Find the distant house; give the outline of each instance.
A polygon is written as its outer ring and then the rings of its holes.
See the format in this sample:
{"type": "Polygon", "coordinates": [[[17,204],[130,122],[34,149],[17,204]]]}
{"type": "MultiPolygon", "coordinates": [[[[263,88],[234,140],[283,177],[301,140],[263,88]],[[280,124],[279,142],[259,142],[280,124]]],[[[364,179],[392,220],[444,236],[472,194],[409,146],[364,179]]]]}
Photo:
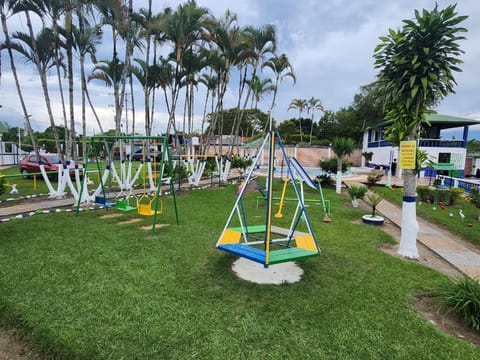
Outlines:
{"type": "MultiPolygon", "coordinates": [[[[429,159],[436,163],[451,163],[456,170],[452,175],[459,177],[465,176],[466,150],[468,136],[469,126],[474,125],[479,125],[480,121],[471,119],[435,114],[431,114],[426,117],[431,126],[425,123],[422,125],[421,134],[419,141],[419,147],[429,155],[429,159]],[[442,138],[442,131],[455,128],[463,129],[463,135],[461,139],[446,139],[442,138]]],[[[399,151],[398,147],[391,146],[384,138],[384,130],[391,124],[391,120],[366,129],[363,134],[363,143],[362,152],[372,152],[373,156],[368,166],[381,166],[388,169],[395,158],[399,159],[399,151]]],[[[420,172],[419,176],[433,177],[441,170],[431,169],[424,166],[420,172]]],[[[364,160],[362,157],[362,165],[364,165],[364,160]]]]}

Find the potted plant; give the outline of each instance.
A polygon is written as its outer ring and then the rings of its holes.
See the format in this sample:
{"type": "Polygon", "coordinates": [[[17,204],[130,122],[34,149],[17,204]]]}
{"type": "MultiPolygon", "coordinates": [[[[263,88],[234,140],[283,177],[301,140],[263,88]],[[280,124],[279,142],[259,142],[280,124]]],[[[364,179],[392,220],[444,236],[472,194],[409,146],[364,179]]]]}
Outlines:
{"type": "Polygon", "coordinates": [[[366,186],[362,185],[351,185],[348,189],[349,194],[351,198],[352,206],[354,207],[358,207],[360,199],[361,201],[369,189],[366,186]]]}
{"type": "Polygon", "coordinates": [[[362,218],[363,223],[369,224],[372,225],[383,225],[384,223],[384,217],[377,215],[376,210],[377,205],[383,200],[383,196],[382,196],[377,193],[373,192],[368,192],[365,197],[367,202],[371,205],[372,209],[372,213],[371,214],[363,215],[362,218]]]}

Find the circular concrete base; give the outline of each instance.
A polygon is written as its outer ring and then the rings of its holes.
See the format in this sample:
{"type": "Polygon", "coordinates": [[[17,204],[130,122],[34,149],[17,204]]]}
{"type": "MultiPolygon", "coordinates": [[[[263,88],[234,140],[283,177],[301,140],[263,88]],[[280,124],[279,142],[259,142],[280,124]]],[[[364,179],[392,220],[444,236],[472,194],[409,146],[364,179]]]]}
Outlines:
{"type": "Polygon", "coordinates": [[[300,281],[304,271],[294,262],[289,262],[272,265],[266,268],[261,264],[254,262],[244,258],[240,258],[234,262],[231,269],[242,279],[259,284],[271,284],[294,283],[300,281]]]}

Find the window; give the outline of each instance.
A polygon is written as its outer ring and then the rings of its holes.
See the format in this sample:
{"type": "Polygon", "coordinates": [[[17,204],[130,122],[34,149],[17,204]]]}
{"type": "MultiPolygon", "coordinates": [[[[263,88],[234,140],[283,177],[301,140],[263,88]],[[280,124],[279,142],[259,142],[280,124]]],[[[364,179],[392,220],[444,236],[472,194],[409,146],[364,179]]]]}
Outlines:
{"type": "Polygon", "coordinates": [[[441,163],[450,163],[451,155],[451,153],[439,153],[438,158],[438,162],[441,163]]]}

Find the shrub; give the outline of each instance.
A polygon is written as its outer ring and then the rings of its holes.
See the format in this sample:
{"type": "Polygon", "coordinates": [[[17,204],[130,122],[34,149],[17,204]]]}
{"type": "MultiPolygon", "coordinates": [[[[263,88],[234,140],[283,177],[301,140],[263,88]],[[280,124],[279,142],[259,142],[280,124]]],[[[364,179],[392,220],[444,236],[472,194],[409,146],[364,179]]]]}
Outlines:
{"type": "Polygon", "coordinates": [[[478,280],[469,278],[464,276],[451,283],[443,292],[443,296],[446,306],[450,311],[454,311],[460,314],[466,324],[476,330],[480,330],[480,283],[478,280]]]}
{"type": "MultiPolygon", "coordinates": [[[[319,166],[323,171],[333,173],[331,174],[336,174],[337,170],[337,158],[335,157],[333,158],[322,160],[320,160],[319,165],[319,166]]],[[[342,167],[342,171],[343,173],[347,171],[348,167],[352,165],[348,162],[343,160],[342,167]]]]}
{"type": "Polygon", "coordinates": [[[417,195],[420,201],[427,202],[433,202],[434,198],[434,193],[432,192],[436,189],[435,188],[427,185],[418,185],[416,189],[417,195]]]}
{"type": "Polygon", "coordinates": [[[463,193],[463,189],[458,188],[446,189],[438,189],[432,186],[422,185],[418,185],[416,191],[417,191],[417,195],[420,201],[429,202],[433,202],[436,204],[442,202],[446,205],[455,205],[458,199],[463,193]]]}
{"type": "Polygon", "coordinates": [[[470,200],[471,204],[475,205],[478,208],[480,208],[480,193],[478,189],[479,188],[473,188],[471,189],[470,200]]]}
{"type": "Polygon", "coordinates": [[[380,175],[372,176],[374,175],[369,175],[367,178],[367,182],[368,186],[374,186],[377,182],[381,180],[382,176],[380,175]]]}
{"type": "Polygon", "coordinates": [[[252,165],[253,161],[251,158],[246,158],[238,156],[233,156],[231,160],[231,168],[238,168],[245,172],[246,168],[252,165]]]}
{"type": "Polygon", "coordinates": [[[317,182],[323,187],[333,187],[334,185],[333,179],[328,175],[320,175],[316,177],[317,182]]]}
{"type": "Polygon", "coordinates": [[[0,175],[0,195],[2,195],[4,193],[5,189],[3,179],[0,175]]]}
{"type": "Polygon", "coordinates": [[[174,169],[173,167],[172,173],[173,180],[176,181],[180,179],[182,179],[183,180],[188,178],[191,174],[191,173],[187,168],[187,167],[183,162],[179,162],[174,169]]]}
{"type": "Polygon", "coordinates": [[[454,188],[450,190],[450,204],[452,205],[456,205],[458,199],[461,197],[464,192],[464,190],[460,188],[454,188]]]}
{"type": "Polygon", "coordinates": [[[368,189],[366,186],[362,185],[351,185],[348,189],[349,195],[350,195],[352,199],[363,199],[368,190],[368,189]]]}

